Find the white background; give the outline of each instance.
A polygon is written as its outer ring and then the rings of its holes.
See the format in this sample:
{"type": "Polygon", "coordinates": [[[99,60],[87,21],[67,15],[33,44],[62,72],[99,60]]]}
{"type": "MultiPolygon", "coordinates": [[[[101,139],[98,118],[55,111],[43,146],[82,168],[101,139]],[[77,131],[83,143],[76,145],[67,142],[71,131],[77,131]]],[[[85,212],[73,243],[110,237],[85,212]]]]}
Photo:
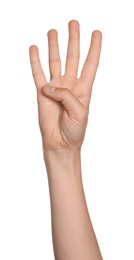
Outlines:
{"type": "Polygon", "coordinates": [[[47,44],[47,31],[53,27],[59,31],[59,42],[63,67],[63,73],[68,35],[68,22],[73,19],[77,19],[80,23],[81,31],[81,49],[80,72],[89,47],[91,31],[98,29],[103,32],[103,42],[100,65],[94,85],[90,107],[89,122],[84,143],[82,147],[82,161],[83,181],[90,214],[104,260],[134,260],[133,240],[134,232],[134,209],[133,205],[134,189],[133,179],[134,171],[134,115],[134,72],[134,30],[133,25],[134,21],[132,1],[108,0],[52,1],[39,0],[33,1],[5,1],[0,6],[0,249],[0,260],[7,260],[33,260],[54,259],[52,246],[49,195],[46,171],[43,159],[41,138],[38,126],[38,119],[36,97],[36,91],[31,73],[29,59],[29,45],[36,44],[39,48],[43,67],[48,80],[49,80],[47,44]]]}

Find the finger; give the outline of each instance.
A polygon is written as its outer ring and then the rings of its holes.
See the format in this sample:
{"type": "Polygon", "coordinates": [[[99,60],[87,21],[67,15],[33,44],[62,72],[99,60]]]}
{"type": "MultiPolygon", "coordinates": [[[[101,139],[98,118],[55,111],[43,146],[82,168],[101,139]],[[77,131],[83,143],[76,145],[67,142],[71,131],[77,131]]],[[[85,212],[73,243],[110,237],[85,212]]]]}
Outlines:
{"type": "Polygon", "coordinates": [[[45,85],[42,90],[43,94],[44,94],[50,98],[56,101],[62,102],[61,103],[64,107],[67,112],[71,115],[73,114],[77,115],[78,118],[82,118],[81,117],[84,113],[85,112],[85,108],[77,98],[73,94],[69,89],[65,88],[55,88],[49,85],[45,85]]]}
{"type": "Polygon", "coordinates": [[[50,75],[50,79],[52,79],[54,77],[61,76],[61,64],[59,51],[58,42],[58,34],[56,30],[52,29],[53,30],[48,31],[48,39],[49,55],[49,65],[50,75]]]}
{"type": "Polygon", "coordinates": [[[79,25],[78,21],[72,20],[71,22],[70,20],[68,27],[69,25],[69,37],[68,46],[66,62],[65,71],[65,75],[76,78],[77,76],[79,62],[80,54],[80,38],[79,25]]]}
{"type": "Polygon", "coordinates": [[[96,31],[93,32],[92,35],[90,48],[85,62],[81,73],[81,77],[84,79],[86,86],[90,87],[89,88],[89,92],[93,84],[95,76],[99,62],[101,48],[102,36],[101,32],[96,30],[96,31]]]}
{"type": "Polygon", "coordinates": [[[44,86],[47,82],[46,83],[46,78],[45,76],[40,62],[39,53],[37,46],[33,45],[29,48],[30,59],[31,67],[33,76],[37,89],[41,89],[43,85],[44,86]]]}

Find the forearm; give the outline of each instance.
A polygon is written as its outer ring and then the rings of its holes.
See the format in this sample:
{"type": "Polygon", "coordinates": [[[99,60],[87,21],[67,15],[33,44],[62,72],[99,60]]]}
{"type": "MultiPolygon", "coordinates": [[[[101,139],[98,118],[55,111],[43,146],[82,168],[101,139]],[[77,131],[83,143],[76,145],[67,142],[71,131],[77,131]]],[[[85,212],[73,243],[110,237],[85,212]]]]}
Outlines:
{"type": "Polygon", "coordinates": [[[88,212],[83,188],[81,172],[81,166],[80,151],[76,151],[71,154],[71,152],[58,153],[48,153],[44,155],[48,177],[49,188],[50,194],[51,210],[52,226],[52,231],[54,251],[56,260],[100,260],[102,259],[94,232],[88,212]]]}

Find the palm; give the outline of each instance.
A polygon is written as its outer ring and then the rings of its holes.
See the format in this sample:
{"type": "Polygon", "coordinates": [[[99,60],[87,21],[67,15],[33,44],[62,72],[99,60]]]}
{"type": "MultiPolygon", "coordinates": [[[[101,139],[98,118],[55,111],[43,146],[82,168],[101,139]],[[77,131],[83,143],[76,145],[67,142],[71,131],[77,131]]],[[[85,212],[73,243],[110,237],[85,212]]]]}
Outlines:
{"type": "MultiPolygon", "coordinates": [[[[38,95],[39,118],[40,128],[45,140],[50,144],[55,147],[57,145],[62,146],[66,146],[70,135],[71,136],[73,137],[71,138],[74,143],[78,141],[77,139],[77,135],[74,135],[74,127],[75,129],[75,134],[76,132],[76,127],[70,119],[67,112],[66,111],[62,105],[58,102],[56,102],[46,97],[40,92],[38,95]]],[[[82,102],[86,101],[87,97],[82,97],[82,89],[80,85],[80,80],[75,79],[71,79],[65,76],[52,80],[49,84],[52,86],[60,88],[67,88],[82,102]]],[[[81,129],[77,127],[77,131],[81,131],[81,129]]]]}
{"type": "MultiPolygon", "coordinates": [[[[48,34],[49,50],[49,59],[50,75],[51,79],[49,85],[59,88],[67,88],[74,94],[84,107],[88,110],[88,107],[90,99],[92,86],[98,64],[100,51],[101,39],[99,32],[94,33],[94,37],[92,39],[92,43],[85,63],[81,74],[81,78],[77,79],[77,75],[79,56],[79,24],[75,21],[70,21],[69,32],[70,37],[68,47],[68,51],[66,63],[65,75],[61,77],[61,68],[59,52],[58,45],[57,32],[54,30],[50,30],[48,34]]],[[[72,144],[79,143],[80,145],[84,136],[85,128],[86,126],[76,123],[72,116],[71,118],[60,102],[56,102],[48,97],[45,96],[42,92],[42,87],[47,84],[45,76],[42,70],[39,58],[38,50],[36,46],[32,46],[30,52],[31,62],[34,79],[37,87],[38,108],[39,114],[39,123],[45,147],[51,149],[69,146],[72,144]]]]}

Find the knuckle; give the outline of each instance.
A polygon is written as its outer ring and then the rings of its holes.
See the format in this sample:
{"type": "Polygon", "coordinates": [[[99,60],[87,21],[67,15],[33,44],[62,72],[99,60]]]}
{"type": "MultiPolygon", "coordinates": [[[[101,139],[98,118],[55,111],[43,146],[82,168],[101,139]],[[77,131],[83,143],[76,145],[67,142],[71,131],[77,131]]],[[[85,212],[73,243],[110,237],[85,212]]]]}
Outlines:
{"type": "Polygon", "coordinates": [[[34,71],[33,69],[32,74],[35,79],[36,78],[42,74],[43,74],[43,70],[41,69],[34,71]]]}
{"type": "Polygon", "coordinates": [[[70,95],[70,93],[69,89],[65,88],[63,89],[64,95],[68,96],[66,95],[70,95]]]}

